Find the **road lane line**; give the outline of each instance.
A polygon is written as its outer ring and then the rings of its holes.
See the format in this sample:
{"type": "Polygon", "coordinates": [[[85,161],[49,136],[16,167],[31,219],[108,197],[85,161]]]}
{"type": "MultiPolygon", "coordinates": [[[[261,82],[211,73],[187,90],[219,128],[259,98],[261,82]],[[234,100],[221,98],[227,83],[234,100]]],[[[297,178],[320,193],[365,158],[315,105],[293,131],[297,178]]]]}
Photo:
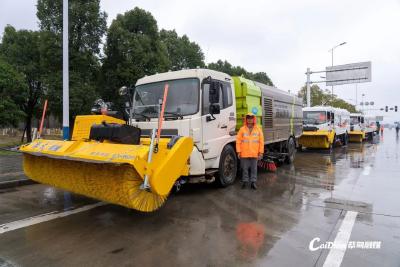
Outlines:
{"type": "Polygon", "coordinates": [[[23,171],[19,171],[17,172],[12,172],[4,173],[0,174],[0,178],[4,177],[13,176],[19,176],[24,174],[24,173],[23,171]]]}
{"type": "Polygon", "coordinates": [[[324,263],[323,267],[339,267],[341,264],[346,251],[347,247],[351,234],[358,212],[352,211],[347,211],[345,216],[339,229],[335,239],[332,247],[324,263]]]}
{"type": "Polygon", "coordinates": [[[60,218],[86,211],[102,206],[106,205],[108,203],[101,202],[90,205],[82,206],[82,207],[71,210],[60,212],[56,211],[39,215],[24,219],[4,224],[0,225],[0,234],[19,229],[31,226],[37,224],[60,218]]]}

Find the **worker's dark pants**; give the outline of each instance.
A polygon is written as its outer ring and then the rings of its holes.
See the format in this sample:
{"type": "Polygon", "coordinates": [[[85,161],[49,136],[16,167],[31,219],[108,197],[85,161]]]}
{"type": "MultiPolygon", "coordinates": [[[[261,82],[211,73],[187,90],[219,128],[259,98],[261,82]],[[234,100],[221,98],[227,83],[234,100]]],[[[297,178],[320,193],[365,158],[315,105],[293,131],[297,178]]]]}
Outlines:
{"type": "Polygon", "coordinates": [[[242,158],[240,159],[242,171],[242,182],[256,182],[257,180],[257,163],[258,159],[256,158],[242,158]],[[250,171],[250,180],[249,177],[249,169],[250,171]]]}

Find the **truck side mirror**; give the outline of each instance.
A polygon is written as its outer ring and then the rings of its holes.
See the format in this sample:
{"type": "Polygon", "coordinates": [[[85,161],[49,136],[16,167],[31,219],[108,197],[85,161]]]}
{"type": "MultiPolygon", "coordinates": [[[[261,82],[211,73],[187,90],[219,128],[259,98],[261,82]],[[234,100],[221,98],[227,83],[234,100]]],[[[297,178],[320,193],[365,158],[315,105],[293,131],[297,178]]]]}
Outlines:
{"type": "Polygon", "coordinates": [[[331,123],[334,124],[334,113],[331,113],[331,123]]]}
{"type": "Polygon", "coordinates": [[[364,117],[361,117],[361,123],[362,123],[366,122],[364,121],[364,117]]]}
{"type": "Polygon", "coordinates": [[[219,104],[215,103],[211,104],[210,103],[209,110],[211,115],[218,114],[220,114],[220,108],[219,104]]]}
{"type": "Polygon", "coordinates": [[[118,92],[120,96],[124,96],[128,94],[128,90],[127,86],[122,86],[118,91],[118,92]]]}
{"type": "MultiPolygon", "coordinates": [[[[220,86],[221,84],[217,81],[211,81],[211,82],[209,90],[209,100],[210,104],[212,104],[219,103],[220,93],[220,86]]],[[[214,114],[216,114],[215,112],[214,114]]]]}

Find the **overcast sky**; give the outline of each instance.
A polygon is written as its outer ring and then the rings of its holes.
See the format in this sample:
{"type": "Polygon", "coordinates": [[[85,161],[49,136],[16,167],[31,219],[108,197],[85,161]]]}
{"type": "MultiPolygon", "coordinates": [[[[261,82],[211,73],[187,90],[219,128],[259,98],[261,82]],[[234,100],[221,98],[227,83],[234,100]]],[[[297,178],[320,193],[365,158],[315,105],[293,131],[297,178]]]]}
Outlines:
{"type": "MultiPolygon", "coordinates": [[[[333,1],[311,0],[282,0],[278,1],[264,0],[233,1],[223,0],[182,1],[174,0],[140,0],[101,0],[101,8],[108,13],[108,25],[119,14],[137,6],[151,12],[158,22],[159,28],[174,29],[180,34],[186,34],[201,46],[205,54],[207,63],[224,58],[234,65],[240,65],[253,72],[264,71],[269,75],[277,87],[295,92],[305,83],[306,77],[304,73],[309,66],[313,71],[322,70],[331,63],[331,55],[328,51],[331,47],[342,42],[348,42],[334,51],[334,65],[365,61],[372,61],[372,82],[358,84],[358,102],[361,102],[361,94],[365,93],[365,100],[374,101],[376,107],[400,105],[400,0],[337,0],[333,1]]],[[[19,29],[37,29],[36,0],[0,0],[0,35],[6,25],[10,24],[19,29]]],[[[355,84],[334,87],[335,93],[349,102],[354,103],[356,96],[355,84]]],[[[388,121],[400,120],[400,113],[384,113],[388,121]]],[[[319,75],[314,75],[311,80],[321,80],[319,75]]],[[[319,85],[325,89],[324,84],[319,85]]]]}

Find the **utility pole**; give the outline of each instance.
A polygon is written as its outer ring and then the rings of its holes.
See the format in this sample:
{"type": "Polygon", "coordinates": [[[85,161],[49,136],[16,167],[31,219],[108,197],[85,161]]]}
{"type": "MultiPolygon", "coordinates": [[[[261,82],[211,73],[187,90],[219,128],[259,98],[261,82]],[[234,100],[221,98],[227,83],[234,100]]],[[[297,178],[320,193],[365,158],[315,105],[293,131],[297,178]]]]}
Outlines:
{"type": "Polygon", "coordinates": [[[68,39],[68,0],[63,0],[63,139],[68,140],[70,136],[69,133],[69,53],[68,44],[69,46],[68,39]]]}
{"type": "Polygon", "coordinates": [[[364,102],[364,98],[365,94],[362,94],[362,103],[361,101],[362,105],[362,114],[364,114],[364,107],[365,103],[364,102]]]}
{"type": "Polygon", "coordinates": [[[306,90],[307,100],[307,107],[311,107],[311,103],[310,88],[310,74],[311,76],[310,68],[307,68],[307,74],[306,72],[307,77],[306,88],[307,92],[306,90]]]}
{"type": "Polygon", "coordinates": [[[358,101],[358,83],[356,83],[356,90],[355,105],[355,109],[357,109],[358,101]]]}

